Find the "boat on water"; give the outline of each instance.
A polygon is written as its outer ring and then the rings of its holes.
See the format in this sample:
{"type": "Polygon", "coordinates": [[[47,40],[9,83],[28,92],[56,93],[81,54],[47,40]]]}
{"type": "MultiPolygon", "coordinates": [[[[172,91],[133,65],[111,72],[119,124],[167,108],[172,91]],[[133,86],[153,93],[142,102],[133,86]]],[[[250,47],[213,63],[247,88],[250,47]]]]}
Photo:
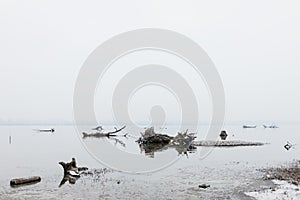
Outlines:
{"type": "Polygon", "coordinates": [[[265,128],[269,128],[273,129],[276,128],[280,128],[278,126],[274,125],[270,125],[270,126],[263,124],[264,129],[265,128]]]}
{"type": "Polygon", "coordinates": [[[243,125],[243,128],[256,128],[258,126],[254,125],[243,125]]]}
{"type": "Polygon", "coordinates": [[[51,132],[51,133],[55,132],[55,129],[53,128],[51,129],[35,129],[35,131],[40,132],[51,132]]]}

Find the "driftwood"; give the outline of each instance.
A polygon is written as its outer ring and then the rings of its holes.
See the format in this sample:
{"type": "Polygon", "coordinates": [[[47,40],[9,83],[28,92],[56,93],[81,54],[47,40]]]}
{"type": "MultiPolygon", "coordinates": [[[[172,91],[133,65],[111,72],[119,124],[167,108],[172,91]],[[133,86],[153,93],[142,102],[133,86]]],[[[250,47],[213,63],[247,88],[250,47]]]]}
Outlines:
{"type": "Polygon", "coordinates": [[[34,177],[24,178],[19,178],[13,179],[10,181],[10,185],[13,186],[15,186],[27,184],[31,184],[36,183],[41,181],[41,177],[37,176],[32,176],[34,177]]]}
{"type": "MultiPolygon", "coordinates": [[[[90,137],[94,137],[98,138],[103,137],[111,137],[118,136],[115,134],[121,131],[127,127],[125,126],[121,127],[123,128],[117,129],[116,126],[114,131],[107,132],[103,132],[91,133],[90,134],[83,132],[82,135],[83,133],[83,138],[90,137]]],[[[123,135],[123,136],[127,136],[125,135],[127,134],[123,135]]],[[[95,130],[97,130],[96,128],[95,130]]]]}
{"type": "Polygon", "coordinates": [[[63,167],[64,173],[64,174],[63,178],[60,183],[59,186],[60,187],[68,181],[71,184],[75,184],[76,180],[80,177],[79,172],[88,170],[88,168],[86,167],[77,167],[76,161],[75,158],[72,158],[72,161],[68,163],[62,162],[62,161],[58,163],[63,167]]]}
{"type": "Polygon", "coordinates": [[[187,143],[189,143],[196,138],[194,133],[188,133],[188,130],[187,130],[183,133],[179,133],[174,137],[165,134],[155,133],[154,128],[155,127],[152,127],[147,129],[146,129],[145,133],[141,133],[141,137],[136,141],[140,144],[174,144],[181,145],[187,143]]]}
{"type": "Polygon", "coordinates": [[[155,134],[154,127],[150,128],[146,129],[144,133],[141,133],[141,137],[135,142],[138,142],[142,151],[146,151],[144,152],[151,157],[154,157],[154,152],[161,151],[165,150],[169,148],[175,148],[176,151],[180,154],[187,154],[188,151],[192,151],[194,149],[192,145],[191,144],[192,142],[195,138],[194,134],[190,133],[189,134],[187,129],[184,133],[178,133],[175,137],[164,134],[156,133],[155,134]]]}
{"type": "Polygon", "coordinates": [[[223,141],[225,140],[219,141],[213,141],[206,140],[202,141],[193,141],[193,143],[192,144],[196,146],[220,147],[230,147],[247,146],[261,146],[266,144],[264,143],[259,142],[255,142],[237,141],[223,141]]]}
{"type": "Polygon", "coordinates": [[[79,178],[80,177],[75,177],[71,175],[66,174],[66,175],[63,176],[63,178],[60,183],[59,186],[60,187],[66,183],[67,182],[69,182],[69,184],[75,184],[76,182],[79,178]]]}
{"type": "Polygon", "coordinates": [[[169,144],[173,138],[172,136],[167,136],[169,135],[156,133],[154,131],[154,127],[152,127],[147,129],[146,129],[144,133],[141,133],[141,137],[136,141],[140,144],[169,144]]]}
{"type": "Polygon", "coordinates": [[[278,180],[285,180],[290,183],[299,186],[300,184],[300,161],[298,160],[296,161],[291,162],[293,163],[285,164],[285,165],[273,168],[268,168],[261,170],[265,173],[264,178],[264,179],[269,180],[277,179],[278,180]]]}
{"type": "Polygon", "coordinates": [[[64,174],[68,174],[72,175],[71,173],[72,171],[78,174],[80,171],[84,171],[89,169],[86,167],[77,167],[76,161],[75,158],[72,158],[72,161],[68,163],[62,162],[62,161],[58,163],[63,167],[64,171],[64,174]]]}

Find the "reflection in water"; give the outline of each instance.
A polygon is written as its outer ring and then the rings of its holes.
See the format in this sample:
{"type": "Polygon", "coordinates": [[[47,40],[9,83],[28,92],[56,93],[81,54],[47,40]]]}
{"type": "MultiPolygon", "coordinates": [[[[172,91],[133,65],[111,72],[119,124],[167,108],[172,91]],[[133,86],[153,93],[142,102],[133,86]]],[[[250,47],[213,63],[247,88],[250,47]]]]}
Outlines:
{"type": "Polygon", "coordinates": [[[139,146],[141,150],[141,153],[145,152],[145,155],[150,156],[148,157],[154,158],[155,154],[155,152],[161,152],[165,151],[169,149],[174,149],[178,152],[178,156],[181,155],[186,155],[188,158],[188,152],[191,153],[195,152],[196,148],[197,149],[195,146],[188,144],[190,143],[182,144],[165,144],[159,143],[157,144],[140,144],[139,146]]]}
{"type": "Polygon", "coordinates": [[[127,137],[127,133],[126,133],[122,135],[117,135],[116,133],[123,131],[126,127],[127,126],[124,126],[119,129],[115,127],[115,129],[114,131],[104,132],[104,130],[102,126],[98,126],[98,127],[91,129],[98,131],[95,133],[89,133],[83,132],[83,139],[92,138],[106,138],[115,142],[115,145],[119,144],[123,147],[127,146],[126,145],[123,141],[117,138],[118,137],[128,138],[127,137]]]}
{"type": "MultiPolygon", "coordinates": [[[[84,134],[82,138],[84,139],[91,138],[106,139],[113,141],[114,141],[115,145],[119,144],[120,145],[123,147],[126,147],[126,144],[121,140],[117,138],[118,136],[114,136],[102,135],[100,136],[99,134],[95,135],[89,134],[89,136],[87,136],[84,134]]],[[[123,135],[125,136],[119,136],[122,137],[128,139],[127,136],[128,135],[123,135]]]]}
{"type": "Polygon", "coordinates": [[[194,133],[188,133],[188,129],[183,133],[179,133],[174,137],[168,135],[157,133],[154,131],[154,127],[150,128],[146,129],[144,134],[143,132],[142,136],[136,141],[140,144],[141,153],[144,151],[146,155],[151,156],[149,157],[154,158],[154,153],[157,152],[161,152],[170,148],[174,149],[178,152],[178,156],[179,155],[185,154],[188,158],[188,152],[191,152],[196,149],[196,147],[192,145],[193,140],[196,138],[194,133]]]}
{"type": "MultiPolygon", "coordinates": [[[[175,149],[178,153],[178,155],[186,155],[188,158],[188,152],[193,152],[197,148],[191,144],[195,138],[195,133],[188,133],[188,129],[183,133],[179,133],[174,137],[164,134],[156,133],[153,127],[146,129],[144,133],[141,133],[142,137],[141,137],[136,141],[139,145],[141,153],[145,152],[145,155],[154,158],[154,152],[160,152],[165,151],[168,149],[175,149]]],[[[127,133],[123,135],[114,134],[121,131],[127,126],[123,126],[123,127],[119,129],[115,128],[115,131],[107,132],[103,132],[103,128],[101,127],[101,131],[97,131],[96,133],[87,133],[83,132],[83,139],[91,138],[104,139],[114,141],[115,145],[119,144],[123,147],[126,147],[126,144],[121,138],[129,139],[127,133]]],[[[91,130],[97,130],[97,127],[91,130]]]]}

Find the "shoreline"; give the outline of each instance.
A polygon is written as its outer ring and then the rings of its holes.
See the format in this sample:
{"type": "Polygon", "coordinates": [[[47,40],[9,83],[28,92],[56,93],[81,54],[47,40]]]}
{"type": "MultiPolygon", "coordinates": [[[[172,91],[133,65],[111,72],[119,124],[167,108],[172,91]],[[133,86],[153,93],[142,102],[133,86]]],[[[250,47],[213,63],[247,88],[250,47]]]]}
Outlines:
{"type": "Polygon", "coordinates": [[[292,199],[300,199],[300,160],[296,160],[289,164],[278,167],[273,167],[266,169],[259,170],[265,174],[262,180],[270,180],[274,185],[274,187],[265,188],[261,188],[257,190],[245,192],[245,194],[249,196],[259,200],[276,199],[281,199],[285,200],[292,199]]]}

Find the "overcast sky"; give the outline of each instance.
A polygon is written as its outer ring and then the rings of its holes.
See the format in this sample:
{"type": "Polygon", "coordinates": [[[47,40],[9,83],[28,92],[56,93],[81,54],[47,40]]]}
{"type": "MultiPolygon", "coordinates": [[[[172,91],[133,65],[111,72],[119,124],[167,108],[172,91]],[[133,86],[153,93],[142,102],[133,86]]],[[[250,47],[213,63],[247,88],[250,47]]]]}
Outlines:
{"type": "MultiPolygon", "coordinates": [[[[145,1],[137,0],[117,1],[113,0],[107,1],[53,1],[30,1],[0,0],[0,89],[1,93],[0,104],[0,120],[73,120],[73,91],[77,75],[83,63],[92,51],[103,42],[115,35],[128,31],[141,28],[161,28],[176,31],[185,35],[198,43],[207,53],[215,64],[223,81],[226,97],[226,121],[233,121],[240,120],[245,121],[298,121],[300,117],[300,96],[299,92],[300,80],[300,2],[288,0],[281,1],[271,0],[235,1],[231,0],[225,1],[210,1],[192,0],[188,1],[166,0],[157,0],[145,1]]],[[[137,103],[144,100],[141,94],[133,101],[137,102],[131,106],[133,115],[138,109],[140,117],[142,104],[137,103]]],[[[100,117],[101,120],[109,120],[110,117],[100,117]]],[[[109,116],[109,113],[101,113],[102,116],[109,116]]],[[[164,94],[159,88],[159,93],[164,94]]]]}

